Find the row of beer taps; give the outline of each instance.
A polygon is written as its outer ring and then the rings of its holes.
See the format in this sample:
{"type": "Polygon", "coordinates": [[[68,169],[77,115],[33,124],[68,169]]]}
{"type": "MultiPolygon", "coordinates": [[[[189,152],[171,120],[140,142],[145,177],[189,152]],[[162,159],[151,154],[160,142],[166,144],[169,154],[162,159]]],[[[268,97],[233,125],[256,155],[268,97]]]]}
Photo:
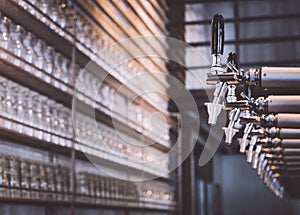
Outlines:
{"type": "Polygon", "coordinates": [[[240,152],[246,154],[247,162],[252,163],[252,167],[257,170],[258,175],[262,178],[268,187],[280,198],[286,198],[288,193],[284,183],[289,179],[300,176],[300,96],[295,95],[300,87],[300,68],[292,67],[266,67],[244,70],[239,68],[237,53],[229,52],[225,67],[221,65],[224,46],[224,20],[222,15],[216,14],[212,19],[211,42],[211,52],[213,60],[211,70],[207,75],[207,84],[216,85],[213,100],[205,104],[209,115],[208,123],[212,125],[216,125],[218,121],[218,117],[223,109],[228,112],[228,121],[227,126],[223,128],[225,135],[225,140],[226,144],[230,145],[236,142],[239,143],[240,152]]]}

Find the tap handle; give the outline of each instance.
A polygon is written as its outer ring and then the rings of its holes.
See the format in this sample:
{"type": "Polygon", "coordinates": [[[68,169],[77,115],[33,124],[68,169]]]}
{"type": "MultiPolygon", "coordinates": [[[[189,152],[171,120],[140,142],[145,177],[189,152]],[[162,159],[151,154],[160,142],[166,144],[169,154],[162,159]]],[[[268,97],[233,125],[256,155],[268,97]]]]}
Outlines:
{"type": "Polygon", "coordinates": [[[224,20],[223,16],[219,14],[215,14],[212,20],[211,29],[211,54],[214,55],[223,55],[224,45],[224,20]]]}

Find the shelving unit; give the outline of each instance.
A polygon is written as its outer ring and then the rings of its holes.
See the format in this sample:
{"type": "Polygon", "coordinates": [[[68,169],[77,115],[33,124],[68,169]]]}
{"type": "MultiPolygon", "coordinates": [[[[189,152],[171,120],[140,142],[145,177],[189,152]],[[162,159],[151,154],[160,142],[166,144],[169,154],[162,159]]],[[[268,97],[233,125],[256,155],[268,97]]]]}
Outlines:
{"type": "MultiPolygon", "coordinates": [[[[55,53],[61,53],[64,58],[69,59],[69,74],[67,82],[62,78],[55,76],[55,68],[50,74],[45,68],[39,68],[35,62],[28,62],[25,55],[16,55],[9,46],[0,45],[0,76],[9,81],[21,89],[42,95],[55,105],[61,105],[71,113],[72,103],[76,102],[82,108],[74,110],[84,115],[94,110],[98,126],[102,126],[100,132],[109,132],[100,134],[101,138],[99,145],[104,144],[110,151],[89,143],[79,141],[77,131],[73,129],[73,137],[65,132],[67,123],[63,118],[51,119],[49,123],[52,127],[46,130],[40,125],[31,125],[26,122],[6,116],[5,110],[1,110],[0,119],[1,123],[0,128],[1,140],[0,147],[11,146],[12,151],[5,153],[15,159],[24,159],[25,154],[34,158],[36,149],[43,159],[39,162],[65,166],[69,169],[69,191],[67,200],[35,198],[28,199],[20,197],[6,196],[0,196],[1,201],[10,204],[28,203],[33,204],[58,204],[69,207],[72,215],[76,207],[114,208],[119,209],[126,208],[126,211],[144,210],[157,211],[157,214],[172,214],[176,209],[176,203],[174,199],[176,182],[173,174],[161,176],[160,168],[164,168],[162,164],[153,168],[145,156],[150,155],[162,155],[170,150],[172,146],[168,133],[161,137],[147,127],[144,120],[153,113],[159,112],[167,119],[164,123],[167,127],[174,123],[167,110],[168,98],[159,96],[155,98],[146,94],[142,95],[140,86],[125,86],[124,90],[110,95],[124,100],[124,105],[129,105],[129,99],[137,95],[132,104],[142,109],[142,121],[138,122],[119,112],[115,112],[100,99],[94,102],[93,95],[73,89],[77,85],[86,84],[80,78],[85,66],[91,62],[96,70],[91,73],[95,79],[106,77],[102,83],[110,89],[115,91],[138,72],[147,72],[151,74],[157,72],[163,72],[168,73],[165,62],[154,58],[145,60],[137,59],[130,61],[132,67],[124,67],[129,70],[112,69],[110,60],[98,53],[97,49],[90,44],[80,41],[76,24],[63,26],[57,22],[39,6],[37,1],[14,0],[0,1],[1,18],[8,17],[11,21],[10,25],[19,25],[55,49],[55,53]],[[130,182],[137,187],[136,199],[130,200],[114,199],[98,196],[88,197],[86,201],[81,201],[84,196],[78,192],[78,175],[83,169],[90,173],[97,174],[106,180],[116,180],[88,164],[91,159],[96,159],[106,168],[112,168],[116,172],[147,176],[154,178],[154,186],[146,182],[130,182]],[[108,136],[114,127],[117,122],[118,130],[141,145],[147,146],[146,150],[142,149],[140,158],[147,163],[140,162],[128,148],[126,153],[118,151],[118,147],[125,147],[126,142],[116,142],[117,148],[109,148],[107,144],[115,140],[108,136]],[[56,120],[64,126],[59,133],[51,130],[56,120]],[[26,128],[42,134],[41,138],[27,133],[26,128]],[[13,151],[14,146],[18,147],[23,153],[13,151]],[[20,132],[13,128],[21,128],[20,132]],[[104,142],[105,137],[108,143],[104,142]]],[[[71,0],[62,2],[63,11],[65,18],[74,17],[83,19],[91,28],[98,38],[108,45],[128,37],[147,34],[163,34],[167,33],[165,26],[168,19],[165,13],[167,9],[164,2],[147,2],[123,1],[123,6],[114,1],[90,1],[71,0]],[[131,23],[132,29],[126,27],[126,22],[131,23]],[[154,22],[157,27],[152,26],[154,22]]],[[[157,53],[167,50],[167,45],[158,40],[156,44],[147,44],[148,48],[152,49],[157,53]]],[[[10,181],[12,167],[1,166],[1,182],[5,181],[6,175],[10,181]]],[[[0,189],[14,189],[31,193],[34,189],[0,185],[0,189]]],[[[153,81],[167,88],[167,80],[158,80],[153,74],[153,81]]],[[[131,54],[132,50],[122,47],[121,53],[131,54]]],[[[1,103],[7,105],[5,94],[1,99],[1,103]]],[[[86,134],[79,138],[92,138],[86,134]]],[[[22,178],[20,174],[18,183],[22,184],[22,178]]],[[[24,109],[28,109],[27,104],[22,104],[24,109]]],[[[146,47],[135,46],[141,50],[146,47]]],[[[126,183],[119,180],[116,184],[126,183]]],[[[43,115],[42,110],[36,114],[43,115]]]]}

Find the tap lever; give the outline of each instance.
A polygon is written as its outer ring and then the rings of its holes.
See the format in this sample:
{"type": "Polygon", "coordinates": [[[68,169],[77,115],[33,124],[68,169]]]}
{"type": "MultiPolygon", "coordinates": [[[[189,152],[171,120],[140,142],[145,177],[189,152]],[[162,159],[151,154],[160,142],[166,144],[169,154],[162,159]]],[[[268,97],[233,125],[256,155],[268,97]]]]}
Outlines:
{"type": "Polygon", "coordinates": [[[219,73],[221,66],[221,58],[223,54],[224,48],[224,20],[223,16],[219,14],[215,14],[212,20],[211,27],[211,45],[210,43],[211,49],[211,54],[213,58],[212,68],[213,72],[219,73]]]}

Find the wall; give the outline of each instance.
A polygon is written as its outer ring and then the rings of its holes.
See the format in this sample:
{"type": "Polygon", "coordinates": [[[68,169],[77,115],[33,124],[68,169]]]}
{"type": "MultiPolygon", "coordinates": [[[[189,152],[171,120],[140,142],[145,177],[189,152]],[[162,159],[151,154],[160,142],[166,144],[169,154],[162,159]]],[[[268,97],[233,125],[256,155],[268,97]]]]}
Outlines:
{"type": "Polygon", "coordinates": [[[221,184],[222,215],[284,215],[300,215],[300,200],[284,201],[278,199],[269,191],[258,177],[255,170],[253,170],[250,164],[246,163],[245,156],[243,155],[221,155],[219,159],[215,159],[215,180],[221,184]]]}

